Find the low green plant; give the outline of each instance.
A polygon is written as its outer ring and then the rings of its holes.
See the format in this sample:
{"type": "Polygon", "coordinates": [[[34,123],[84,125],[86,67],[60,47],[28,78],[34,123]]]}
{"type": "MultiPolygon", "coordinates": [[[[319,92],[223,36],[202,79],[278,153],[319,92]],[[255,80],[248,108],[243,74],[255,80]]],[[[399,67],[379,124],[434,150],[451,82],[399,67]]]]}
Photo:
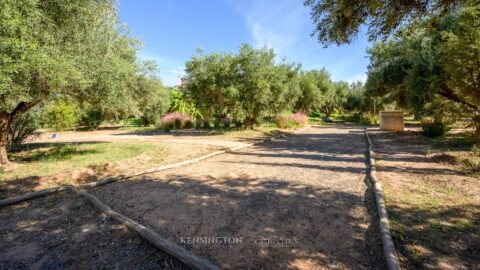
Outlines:
{"type": "Polygon", "coordinates": [[[363,114],[360,119],[360,123],[366,125],[377,125],[379,122],[379,120],[377,116],[372,114],[363,114]]]}
{"type": "Polygon", "coordinates": [[[103,120],[103,114],[100,110],[96,110],[92,108],[87,108],[89,109],[86,109],[80,120],[80,124],[85,127],[89,129],[96,129],[99,127],[103,120]]]}
{"type": "Polygon", "coordinates": [[[195,122],[195,128],[197,129],[201,129],[202,127],[203,121],[200,119],[196,119],[195,122]]]}
{"type": "Polygon", "coordinates": [[[433,138],[440,137],[444,135],[450,130],[449,126],[445,123],[441,121],[437,120],[433,120],[428,118],[421,120],[421,134],[424,136],[433,138]]]}
{"type": "Polygon", "coordinates": [[[138,117],[134,117],[136,118],[131,118],[128,120],[128,124],[129,126],[133,126],[138,127],[145,126],[145,119],[138,117]]]}
{"type": "Polygon", "coordinates": [[[53,130],[58,131],[66,130],[75,128],[79,119],[76,107],[72,104],[65,101],[57,101],[47,107],[44,115],[44,119],[46,126],[53,130]]]}
{"type": "Polygon", "coordinates": [[[194,123],[193,120],[189,119],[187,119],[184,124],[184,128],[189,129],[194,127],[194,123]]]}

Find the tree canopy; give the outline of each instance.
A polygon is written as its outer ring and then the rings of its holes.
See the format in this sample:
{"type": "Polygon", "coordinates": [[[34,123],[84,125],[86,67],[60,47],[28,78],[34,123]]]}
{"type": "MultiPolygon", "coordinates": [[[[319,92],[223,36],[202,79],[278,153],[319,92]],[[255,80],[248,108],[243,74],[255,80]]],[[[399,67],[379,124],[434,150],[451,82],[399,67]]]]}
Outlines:
{"type": "Polygon", "coordinates": [[[140,43],[129,36],[128,31],[119,25],[115,1],[103,0],[64,1],[34,0],[18,1],[14,0],[2,0],[0,6],[0,164],[8,163],[6,148],[8,133],[12,121],[36,105],[49,100],[67,97],[86,102],[95,103],[105,109],[128,110],[134,106],[131,82],[138,70],[138,62],[135,55],[140,43]]]}
{"type": "Polygon", "coordinates": [[[415,23],[426,16],[430,17],[432,21],[441,16],[454,6],[465,1],[455,0],[415,0],[409,1],[387,0],[342,1],[332,0],[305,0],[304,4],[311,8],[311,17],[315,25],[315,35],[320,43],[327,45],[334,44],[338,45],[352,42],[360,31],[362,25],[367,25],[369,39],[372,41],[388,37],[397,30],[410,23],[415,23]]]}
{"type": "Polygon", "coordinates": [[[442,18],[438,20],[435,28],[428,24],[412,28],[407,28],[401,33],[384,42],[378,43],[369,50],[371,64],[368,71],[367,90],[369,94],[377,96],[387,96],[401,107],[409,109],[420,115],[432,115],[439,119],[448,116],[445,112],[450,112],[452,116],[470,117],[479,131],[480,125],[480,10],[478,5],[472,4],[451,10],[442,18]]]}
{"type": "Polygon", "coordinates": [[[299,64],[283,62],[279,64],[275,63],[275,53],[270,49],[265,48],[255,49],[249,45],[244,44],[239,47],[239,52],[235,54],[226,52],[206,55],[199,51],[186,63],[187,81],[186,90],[196,103],[204,118],[209,119],[215,117],[220,118],[229,117],[236,121],[242,121],[246,128],[252,128],[254,124],[258,122],[261,117],[269,113],[274,114],[280,110],[285,110],[291,108],[296,100],[299,90],[297,76],[299,69],[299,64]]]}

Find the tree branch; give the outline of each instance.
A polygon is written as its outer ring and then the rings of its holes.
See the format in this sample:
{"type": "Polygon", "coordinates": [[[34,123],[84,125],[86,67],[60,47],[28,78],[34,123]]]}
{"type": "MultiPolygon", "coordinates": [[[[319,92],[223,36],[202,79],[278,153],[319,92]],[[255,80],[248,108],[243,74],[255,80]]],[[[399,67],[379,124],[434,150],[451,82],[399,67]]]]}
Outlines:
{"type": "Polygon", "coordinates": [[[27,111],[33,107],[39,102],[37,101],[27,102],[23,102],[23,101],[19,103],[14,110],[10,113],[10,117],[13,118],[17,115],[23,113],[27,111]]]}
{"type": "Polygon", "coordinates": [[[466,101],[461,98],[456,94],[451,91],[448,91],[442,90],[438,92],[438,94],[452,101],[468,107],[468,108],[478,112],[480,109],[479,107],[473,104],[466,101]]]}

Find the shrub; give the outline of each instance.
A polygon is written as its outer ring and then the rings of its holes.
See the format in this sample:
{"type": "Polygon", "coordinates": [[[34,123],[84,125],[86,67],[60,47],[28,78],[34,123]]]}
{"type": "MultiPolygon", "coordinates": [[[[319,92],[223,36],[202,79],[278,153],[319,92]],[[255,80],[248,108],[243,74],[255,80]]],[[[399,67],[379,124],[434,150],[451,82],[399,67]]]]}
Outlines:
{"type": "Polygon", "coordinates": [[[169,131],[175,128],[174,123],[175,122],[168,122],[163,124],[162,123],[161,127],[164,131],[169,132],[171,132],[169,131]]]}
{"type": "Polygon", "coordinates": [[[210,127],[210,121],[207,119],[203,119],[203,128],[205,129],[209,129],[210,127]]]}
{"type": "Polygon", "coordinates": [[[78,120],[77,114],[76,107],[70,103],[63,101],[59,101],[52,104],[46,109],[45,116],[45,124],[50,128],[56,131],[67,130],[76,127],[78,120]]]}
{"type": "Polygon", "coordinates": [[[203,121],[200,119],[196,119],[195,122],[195,128],[197,129],[201,129],[202,127],[203,121]]]}
{"type": "Polygon", "coordinates": [[[187,119],[185,123],[184,124],[184,128],[185,128],[189,129],[194,127],[194,123],[192,119],[187,119]]]}
{"type": "Polygon", "coordinates": [[[96,129],[99,127],[103,120],[103,114],[101,111],[90,108],[88,108],[84,113],[81,118],[80,123],[82,125],[89,129],[96,129]]]}
{"type": "Polygon", "coordinates": [[[282,114],[277,116],[276,123],[277,127],[282,129],[287,128],[289,117],[288,115],[282,114]]]}
{"type": "Polygon", "coordinates": [[[291,119],[295,122],[298,127],[305,127],[308,123],[308,119],[307,115],[303,113],[298,112],[292,115],[291,114],[291,119]]]}
{"type": "Polygon", "coordinates": [[[424,136],[433,138],[442,136],[447,133],[450,129],[447,124],[437,120],[437,121],[433,120],[429,118],[426,118],[421,121],[421,134],[424,136]]]}
{"type": "Polygon", "coordinates": [[[345,118],[345,121],[350,122],[356,123],[360,123],[362,119],[362,114],[357,112],[355,113],[350,116],[345,118]]]}
{"type": "Polygon", "coordinates": [[[189,116],[184,114],[180,112],[176,112],[167,114],[163,117],[160,122],[160,125],[164,130],[169,131],[174,128],[176,129],[180,129],[184,127],[189,123],[191,123],[187,125],[191,126],[192,120],[189,116]]]}
{"type": "Polygon", "coordinates": [[[361,116],[360,123],[366,125],[377,125],[379,122],[378,117],[372,114],[365,114],[361,116]]]}
{"type": "Polygon", "coordinates": [[[239,120],[235,120],[234,123],[235,127],[237,128],[241,128],[243,126],[243,122],[239,120]]]}
{"type": "Polygon", "coordinates": [[[221,121],[223,127],[226,128],[230,128],[231,123],[232,123],[231,119],[224,117],[226,118],[222,118],[221,121]]]}
{"type": "Polygon", "coordinates": [[[28,112],[17,118],[12,122],[9,133],[7,139],[8,139],[7,144],[7,148],[10,149],[25,142],[36,130],[39,126],[40,113],[35,109],[28,112]]]}
{"type": "Polygon", "coordinates": [[[308,118],[305,114],[297,112],[297,113],[291,115],[283,114],[277,116],[276,123],[278,128],[285,128],[302,127],[306,126],[308,123],[308,118]]]}
{"type": "Polygon", "coordinates": [[[219,128],[220,128],[221,123],[221,119],[220,118],[216,118],[214,121],[214,128],[218,129],[219,128]]]}

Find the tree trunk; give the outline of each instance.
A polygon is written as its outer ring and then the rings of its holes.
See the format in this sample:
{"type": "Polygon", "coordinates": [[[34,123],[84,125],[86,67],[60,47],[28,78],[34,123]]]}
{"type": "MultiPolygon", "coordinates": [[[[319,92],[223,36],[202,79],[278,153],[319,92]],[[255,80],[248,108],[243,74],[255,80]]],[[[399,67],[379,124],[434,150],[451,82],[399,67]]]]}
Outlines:
{"type": "Polygon", "coordinates": [[[416,121],[420,121],[421,120],[421,116],[420,112],[416,111],[414,113],[414,120],[416,121]]]}
{"type": "Polygon", "coordinates": [[[10,163],[7,152],[9,129],[10,129],[11,119],[10,115],[7,113],[0,113],[0,164],[3,165],[9,165],[10,163]]]}
{"type": "Polygon", "coordinates": [[[329,108],[327,106],[324,110],[325,116],[327,118],[329,118],[332,112],[333,111],[329,108]]]}
{"type": "Polygon", "coordinates": [[[148,118],[144,117],[141,118],[143,122],[143,126],[146,127],[150,126],[151,123],[150,122],[148,118]]]}
{"type": "Polygon", "coordinates": [[[11,164],[8,158],[7,150],[8,138],[10,130],[11,124],[14,118],[29,110],[39,102],[37,101],[30,102],[20,102],[11,113],[9,113],[4,111],[0,112],[0,165],[9,165],[11,164]]]}
{"type": "Polygon", "coordinates": [[[253,129],[254,121],[253,117],[246,117],[245,122],[245,129],[250,130],[252,130],[253,129]]]}
{"type": "Polygon", "coordinates": [[[477,146],[480,146],[480,113],[476,113],[472,118],[473,124],[473,126],[475,129],[473,136],[474,142],[477,146]]]}

